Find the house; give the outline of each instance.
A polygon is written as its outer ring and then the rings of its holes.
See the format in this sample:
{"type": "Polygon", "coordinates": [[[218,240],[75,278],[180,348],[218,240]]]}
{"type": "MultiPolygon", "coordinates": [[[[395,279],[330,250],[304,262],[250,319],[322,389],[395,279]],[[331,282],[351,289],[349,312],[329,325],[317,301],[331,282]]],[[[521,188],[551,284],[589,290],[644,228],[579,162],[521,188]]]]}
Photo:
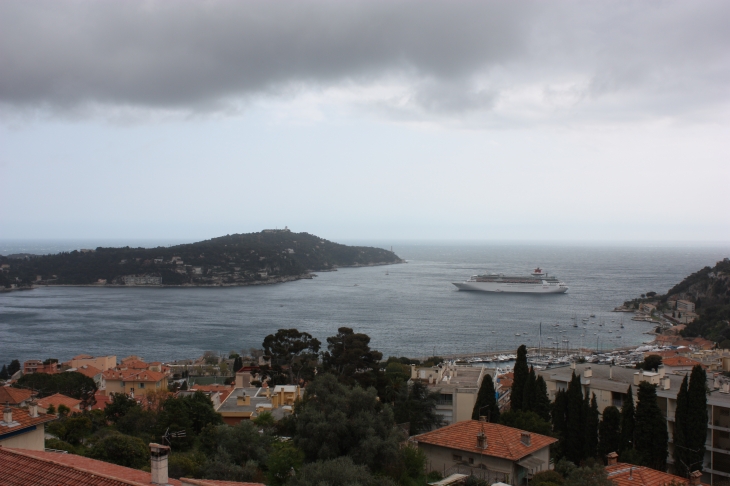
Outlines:
{"type": "Polygon", "coordinates": [[[676,356],[664,359],[662,363],[667,373],[684,372],[690,372],[694,366],[699,365],[706,368],[701,362],[687,357],[681,356],[676,356]]]}
{"type": "Polygon", "coordinates": [[[23,374],[44,373],[53,374],[58,372],[58,362],[52,362],[46,363],[40,360],[26,360],[23,365],[23,374]]]}
{"type": "Polygon", "coordinates": [[[607,455],[607,465],[605,469],[608,477],[616,486],[664,486],[668,485],[685,486],[701,486],[701,481],[702,473],[697,471],[691,473],[689,479],[641,466],[630,464],[617,462],[618,454],[614,452],[607,455]]]}
{"type": "Polygon", "coordinates": [[[173,479],[168,477],[168,465],[169,447],[152,443],[150,447],[150,472],[143,471],[72,454],[65,454],[40,450],[31,450],[16,448],[0,447],[0,483],[4,486],[48,486],[71,485],[98,486],[151,486],[155,485],[184,486],[265,486],[259,483],[247,483],[231,481],[219,481],[199,479],[173,479]]]}
{"type": "Polygon", "coordinates": [[[436,430],[415,436],[411,439],[427,456],[427,470],[436,471],[445,477],[454,473],[472,475],[490,483],[500,481],[514,485],[521,484],[537,472],[549,469],[550,457],[550,447],[557,439],[494,423],[472,420],[458,422],[436,430]]]}
{"type": "Polygon", "coordinates": [[[695,308],[695,303],[692,302],[687,300],[677,300],[676,305],[677,310],[683,312],[690,312],[694,313],[696,309],[695,308]]]}
{"type": "Polygon", "coordinates": [[[98,390],[99,389],[105,389],[105,381],[103,377],[103,373],[100,369],[90,365],[84,365],[77,368],[69,368],[66,372],[78,372],[94,380],[98,390]]]}
{"type": "Polygon", "coordinates": [[[652,315],[653,312],[656,311],[656,306],[652,304],[646,303],[642,303],[639,307],[639,312],[641,312],[647,315],[652,315]]]}
{"type": "MultiPolygon", "coordinates": [[[[5,447],[15,447],[43,451],[45,446],[45,423],[55,420],[56,416],[38,412],[38,407],[36,403],[31,400],[27,410],[4,405],[3,410],[2,421],[0,421],[0,446],[5,447]]],[[[0,461],[0,484],[6,485],[2,480],[1,473],[3,469],[2,461],[0,461]]]]}
{"type": "Polygon", "coordinates": [[[133,396],[136,392],[139,396],[148,390],[163,390],[167,389],[167,378],[164,373],[146,370],[126,369],[128,370],[108,370],[103,373],[103,378],[106,384],[105,394],[109,396],[114,393],[124,393],[133,396]]]}
{"type": "Polygon", "coordinates": [[[0,406],[7,404],[16,407],[25,407],[35,393],[33,391],[25,389],[16,388],[8,386],[2,386],[0,389],[0,406]]]}
{"type": "Polygon", "coordinates": [[[80,368],[86,365],[91,366],[100,370],[103,372],[109,369],[116,367],[117,363],[117,359],[114,355],[95,357],[83,354],[74,357],[66,364],[71,368],[80,368]]]}
{"type": "Polygon", "coordinates": [[[38,399],[37,403],[39,411],[45,414],[51,405],[55,409],[57,414],[60,405],[64,405],[73,413],[82,411],[81,405],[82,401],[57,393],[44,398],[38,399]]]}
{"type": "MultiPolygon", "coordinates": [[[[420,381],[426,385],[430,392],[435,392],[439,394],[439,399],[436,406],[436,412],[447,425],[462,421],[472,419],[472,414],[478,391],[484,377],[489,373],[493,375],[496,370],[481,367],[463,366],[443,363],[433,367],[421,368],[411,365],[411,382],[420,381]]],[[[495,382],[495,387],[499,386],[495,382]]]]}
{"type": "Polygon", "coordinates": [[[275,420],[279,420],[292,413],[294,402],[301,398],[302,392],[301,387],[292,385],[276,386],[273,391],[268,387],[255,387],[251,385],[251,374],[247,372],[238,372],[236,376],[235,387],[216,409],[222,415],[224,422],[230,425],[235,425],[244,420],[252,420],[265,411],[272,414],[275,420]]]}

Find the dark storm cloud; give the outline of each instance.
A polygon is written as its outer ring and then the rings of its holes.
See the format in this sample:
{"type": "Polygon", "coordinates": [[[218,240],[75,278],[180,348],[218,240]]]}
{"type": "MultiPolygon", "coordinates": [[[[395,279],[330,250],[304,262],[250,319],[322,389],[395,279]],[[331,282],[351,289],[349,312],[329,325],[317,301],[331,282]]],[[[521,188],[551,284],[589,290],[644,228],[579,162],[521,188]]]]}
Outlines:
{"type": "Polygon", "coordinates": [[[589,79],[575,99],[609,99],[615,95],[642,98],[646,110],[667,110],[727,99],[730,29],[725,28],[730,9],[728,2],[644,2],[579,3],[380,1],[313,2],[97,2],[56,0],[47,2],[0,2],[0,102],[7,108],[46,108],[60,112],[89,104],[202,111],[224,109],[231,100],[262,94],[275,95],[294,85],[328,87],[344,82],[368,85],[386,77],[397,77],[413,89],[410,105],[424,111],[450,113],[473,110],[489,110],[512,83],[548,83],[554,80],[589,79]]]}

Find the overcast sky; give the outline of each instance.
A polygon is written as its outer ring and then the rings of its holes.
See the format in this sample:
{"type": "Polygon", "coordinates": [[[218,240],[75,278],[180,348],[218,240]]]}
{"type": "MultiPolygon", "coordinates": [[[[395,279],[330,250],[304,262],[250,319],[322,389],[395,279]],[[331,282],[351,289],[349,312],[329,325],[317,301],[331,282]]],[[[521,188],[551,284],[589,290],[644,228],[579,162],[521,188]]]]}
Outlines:
{"type": "Polygon", "coordinates": [[[0,1],[0,238],[201,238],[286,225],[331,239],[619,240],[730,241],[730,27],[730,1],[475,2],[385,1],[290,2],[0,1]]]}

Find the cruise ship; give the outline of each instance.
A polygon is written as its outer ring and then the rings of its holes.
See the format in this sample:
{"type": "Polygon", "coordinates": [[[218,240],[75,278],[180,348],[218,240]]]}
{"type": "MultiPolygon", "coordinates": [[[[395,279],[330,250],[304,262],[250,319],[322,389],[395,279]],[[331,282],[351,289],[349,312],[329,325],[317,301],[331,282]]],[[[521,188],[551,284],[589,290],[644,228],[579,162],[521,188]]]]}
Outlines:
{"type": "Polygon", "coordinates": [[[460,290],[514,293],[536,293],[543,294],[564,293],[568,291],[568,287],[564,282],[560,281],[554,276],[549,276],[547,272],[543,272],[541,268],[536,268],[530,276],[516,276],[501,274],[474,275],[468,281],[453,284],[460,290]]]}

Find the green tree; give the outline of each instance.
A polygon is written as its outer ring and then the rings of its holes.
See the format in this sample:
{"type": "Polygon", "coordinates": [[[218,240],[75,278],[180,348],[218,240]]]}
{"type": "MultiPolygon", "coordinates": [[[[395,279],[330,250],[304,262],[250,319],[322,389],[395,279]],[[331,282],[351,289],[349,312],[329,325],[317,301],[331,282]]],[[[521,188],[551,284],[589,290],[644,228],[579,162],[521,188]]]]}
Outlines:
{"type": "Polygon", "coordinates": [[[593,461],[591,463],[574,470],[563,484],[565,486],[615,486],[613,482],[607,477],[607,473],[603,465],[593,461]]]}
{"type": "Polygon", "coordinates": [[[382,353],[369,349],[370,338],[367,334],[355,333],[352,328],[340,327],[337,335],[327,338],[328,350],[322,354],[322,363],[325,370],[335,374],[346,383],[351,384],[357,382],[363,385],[372,383],[372,379],[361,380],[363,373],[371,373],[379,368],[378,364],[382,357],[382,353]]]}
{"type": "Polygon", "coordinates": [[[52,422],[47,425],[46,429],[48,433],[55,435],[58,439],[74,446],[81,444],[82,439],[90,435],[92,431],[92,423],[89,417],[81,414],[77,414],[70,417],[66,417],[52,422]]]}
{"type": "Polygon", "coordinates": [[[630,384],[622,402],[621,417],[621,443],[619,452],[623,459],[623,454],[628,451],[634,449],[635,445],[635,411],[632,388],[630,384]]]}
{"type": "Polygon", "coordinates": [[[95,400],[94,396],[97,391],[97,386],[93,379],[77,372],[68,372],[54,374],[40,373],[36,373],[25,375],[18,380],[17,386],[23,388],[29,388],[37,391],[40,398],[59,393],[82,401],[82,408],[90,408],[95,404],[95,400]]]}
{"type": "Polygon", "coordinates": [[[687,430],[689,418],[688,387],[689,379],[688,375],[685,375],[677,395],[675,417],[675,424],[673,436],[673,440],[674,446],[673,455],[676,473],[682,477],[688,477],[690,460],[688,456],[689,447],[687,442],[688,434],[687,430]]]}
{"type": "Polygon", "coordinates": [[[4,363],[2,367],[0,370],[0,380],[6,380],[10,378],[10,376],[8,372],[7,367],[4,363]]]}
{"type": "Polygon", "coordinates": [[[668,451],[668,434],[666,422],[657,403],[656,386],[647,382],[640,382],[637,396],[638,400],[635,415],[635,448],[640,455],[643,464],[651,468],[662,471],[666,470],[666,462],[668,451]]]}
{"type": "Polygon", "coordinates": [[[555,395],[555,399],[551,413],[552,422],[553,426],[553,430],[562,441],[565,435],[567,428],[567,392],[564,390],[558,390],[555,395]]]}
{"type": "Polygon", "coordinates": [[[54,405],[52,404],[50,404],[46,411],[47,414],[56,414],[56,410],[54,405]]]}
{"type": "Polygon", "coordinates": [[[579,464],[585,456],[585,423],[584,402],[580,377],[573,373],[571,381],[568,386],[566,397],[567,401],[566,414],[566,425],[562,448],[564,454],[567,459],[575,464],[579,464]]]}
{"type": "Polygon", "coordinates": [[[233,371],[235,373],[239,371],[243,368],[243,361],[242,357],[238,356],[236,356],[234,360],[233,371]]]}
{"type": "Polygon", "coordinates": [[[688,389],[687,400],[688,404],[687,435],[686,433],[689,471],[702,471],[708,420],[707,409],[707,400],[706,371],[699,365],[695,365],[692,370],[688,389]]]}
{"type": "Polygon", "coordinates": [[[301,468],[297,475],[289,481],[288,486],[396,486],[389,478],[374,476],[366,466],[355,464],[351,457],[338,457],[338,458],[306,464],[301,468]]]}
{"type": "Polygon", "coordinates": [[[163,402],[162,409],[157,417],[157,436],[161,436],[167,431],[171,432],[186,431],[186,437],[172,438],[172,445],[184,450],[192,445],[196,436],[208,425],[219,425],[223,423],[222,417],[214,410],[213,405],[209,398],[201,392],[197,392],[191,396],[169,398],[163,402]]]}
{"type": "Polygon", "coordinates": [[[486,416],[490,422],[499,423],[500,413],[496,397],[493,380],[491,375],[487,373],[484,377],[481,384],[473,410],[472,419],[478,420],[481,415],[486,416]]]}
{"type": "Polygon", "coordinates": [[[10,363],[7,368],[7,372],[10,378],[11,377],[15,374],[15,373],[21,369],[21,364],[20,366],[19,360],[15,359],[10,362],[10,363]]]}
{"type": "MultiPolygon", "coordinates": [[[[259,432],[260,428],[250,421],[243,421],[234,426],[222,425],[207,425],[200,434],[200,449],[208,458],[213,459],[222,451],[231,463],[242,465],[252,461],[258,464],[265,464],[268,458],[268,451],[274,439],[271,435],[259,432]]],[[[219,458],[219,462],[224,462],[223,458],[219,458]]]]}
{"type": "Polygon", "coordinates": [[[443,421],[440,415],[436,413],[436,405],[440,395],[436,392],[431,392],[426,385],[418,381],[414,381],[409,387],[404,387],[396,400],[393,408],[394,418],[397,423],[409,423],[409,434],[414,435],[429,431],[442,425],[443,421]]]}
{"type": "Polygon", "coordinates": [[[263,342],[263,348],[265,352],[271,359],[271,366],[270,370],[263,367],[262,371],[271,375],[274,384],[286,383],[295,384],[301,379],[313,379],[313,372],[317,362],[319,350],[321,345],[320,341],[305,332],[300,332],[296,329],[279,329],[277,333],[266,336],[263,342]]]}
{"type": "Polygon", "coordinates": [[[648,371],[657,371],[659,366],[662,365],[662,360],[661,356],[657,355],[649,355],[645,357],[643,362],[636,365],[637,369],[642,369],[648,371]]]}
{"type": "Polygon", "coordinates": [[[604,409],[599,427],[599,441],[598,452],[601,457],[605,457],[609,453],[614,452],[618,453],[620,449],[621,435],[620,431],[621,415],[619,410],[613,406],[609,406],[604,409]]]}
{"type": "Polygon", "coordinates": [[[513,384],[511,392],[511,410],[522,410],[523,406],[522,400],[523,401],[525,386],[527,382],[529,373],[527,362],[527,349],[525,345],[521,345],[517,351],[517,356],[513,372],[514,376],[513,384]]]}
{"type": "Polygon", "coordinates": [[[538,376],[536,380],[535,389],[535,401],[532,409],[544,420],[549,422],[551,417],[551,404],[547,389],[546,382],[542,376],[538,376]]]}
{"type": "Polygon", "coordinates": [[[521,410],[519,411],[507,411],[501,414],[500,419],[500,423],[503,425],[544,435],[551,436],[551,426],[549,422],[545,421],[534,412],[521,410]]]}
{"type": "Polygon", "coordinates": [[[522,410],[529,411],[535,411],[537,389],[536,388],[536,377],[534,367],[530,366],[526,381],[523,389],[522,410]]]}
{"type": "Polygon", "coordinates": [[[559,486],[564,483],[564,479],[561,474],[554,470],[547,470],[545,471],[539,472],[533,475],[533,479],[529,482],[531,486],[559,486]]]}
{"type": "Polygon", "coordinates": [[[281,486],[285,485],[290,477],[294,476],[304,463],[304,453],[288,442],[274,443],[266,464],[268,472],[269,486],[281,486]]]}
{"type": "Polygon", "coordinates": [[[598,436],[599,414],[595,392],[588,404],[588,396],[586,395],[584,411],[585,415],[584,421],[585,423],[585,457],[596,457],[598,446],[598,436]]]}
{"type": "Polygon", "coordinates": [[[340,383],[335,375],[327,373],[318,376],[306,389],[304,399],[297,407],[296,431],[294,437],[294,442],[304,453],[308,461],[328,460],[343,456],[349,456],[358,463],[367,465],[375,471],[385,466],[397,455],[398,445],[401,438],[394,427],[395,423],[393,413],[389,405],[382,404],[378,399],[376,390],[372,388],[365,390],[359,387],[350,388],[340,383]]]}
{"type": "Polygon", "coordinates": [[[148,447],[141,439],[118,433],[112,433],[94,443],[88,453],[89,457],[116,464],[127,467],[139,469],[149,464],[149,451],[148,447]]]}
{"type": "Polygon", "coordinates": [[[105,407],[104,412],[107,418],[110,422],[115,423],[122,417],[128,413],[130,409],[139,408],[139,404],[132,398],[123,393],[112,393],[110,402],[105,407]]]}

